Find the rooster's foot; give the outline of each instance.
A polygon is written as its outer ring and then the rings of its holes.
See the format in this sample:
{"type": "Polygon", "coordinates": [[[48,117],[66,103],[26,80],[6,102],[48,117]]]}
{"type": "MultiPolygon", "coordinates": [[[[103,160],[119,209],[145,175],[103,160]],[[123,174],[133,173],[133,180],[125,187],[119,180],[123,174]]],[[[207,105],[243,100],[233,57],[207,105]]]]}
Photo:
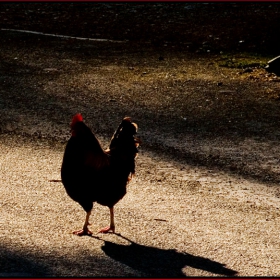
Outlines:
{"type": "Polygon", "coordinates": [[[80,236],[87,235],[92,235],[93,233],[87,228],[85,229],[78,230],[73,232],[73,234],[80,236]]]}
{"type": "Polygon", "coordinates": [[[113,226],[110,226],[106,227],[102,229],[100,229],[98,233],[109,233],[110,232],[115,233],[115,227],[113,226]]]}

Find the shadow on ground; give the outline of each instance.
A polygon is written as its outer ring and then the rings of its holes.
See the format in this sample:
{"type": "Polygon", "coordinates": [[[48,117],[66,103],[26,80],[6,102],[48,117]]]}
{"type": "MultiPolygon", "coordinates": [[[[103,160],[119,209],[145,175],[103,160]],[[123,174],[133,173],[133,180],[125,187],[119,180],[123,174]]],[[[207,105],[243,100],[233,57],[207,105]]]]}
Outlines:
{"type": "Polygon", "coordinates": [[[16,249],[14,246],[12,249],[8,248],[3,245],[0,245],[0,278],[16,278],[20,277],[29,278],[38,277],[42,278],[53,277],[117,277],[115,276],[124,277],[139,277],[139,274],[127,269],[122,266],[118,265],[112,260],[106,257],[100,257],[98,253],[86,250],[83,247],[74,252],[68,252],[61,250],[56,252],[50,248],[45,250],[52,251],[52,252],[41,251],[34,250],[31,252],[28,247],[18,244],[16,249]]]}
{"type": "Polygon", "coordinates": [[[52,269],[40,261],[40,258],[37,257],[25,252],[21,251],[17,252],[18,251],[12,251],[0,245],[0,251],[1,249],[0,258],[0,277],[8,277],[6,278],[15,277],[44,277],[52,274],[52,269]]]}
{"type": "MultiPolygon", "coordinates": [[[[134,54],[134,47],[120,54],[120,46],[111,45],[110,50],[104,45],[74,42],[68,43],[60,40],[13,34],[0,32],[5,35],[4,44],[9,51],[1,52],[0,79],[0,114],[1,120],[0,131],[19,134],[24,132],[27,136],[44,134],[49,138],[66,140],[69,136],[69,122],[73,114],[77,112],[83,113],[85,119],[94,132],[109,139],[121,119],[126,115],[132,116],[139,126],[141,132],[148,132],[152,137],[144,139],[144,146],[157,153],[170,156],[174,160],[179,160],[191,165],[215,168],[261,182],[280,183],[280,174],[256,161],[262,156],[257,146],[252,149],[253,160],[239,152],[239,143],[246,139],[260,139],[264,142],[277,140],[280,134],[279,125],[279,101],[249,96],[247,92],[254,92],[258,86],[253,83],[230,81],[228,86],[233,87],[236,94],[219,93],[217,85],[198,78],[171,85],[164,80],[154,81],[152,85],[158,87],[158,91],[146,87],[146,82],[129,82],[129,89],[118,84],[119,74],[107,72],[103,79],[98,67],[109,66],[129,66],[126,60],[144,65],[147,58],[149,69],[157,69],[159,62],[150,58],[158,54],[150,49],[146,52],[134,54]],[[199,147],[206,139],[212,146],[212,139],[219,138],[222,146],[218,154],[204,154],[192,150],[188,143],[184,143],[182,150],[170,145],[166,146],[158,141],[159,137],[164,140],[169,137],[177,138],[183,135],[195,138],[195,147],[199,147]],[[222,139],[230,139],[233,143],[233,153],[239,154],[237,159],[223,151],[223,143],[222,139]],[[150,99],[158,93],[158,100],[165,102],[168,96],[175,96],[166,107],[156,107],[150,99]],[[130,95],[132,90],[131,99],[121,100],[122,96],[130,95]],[[95,68],[88,73],[88,65],[95,68]],[[179,110],[173,114],[172,106],[179,110]],[[87,77],[79,80],[78,75],[87,77]],[[80,62],[81,52],[84,59],[80,62]],[[111,75],[116,80],[110,81],[111,75]],[[24,42],[19,49],[20,42],[24,42]],[[98,78],[91,78],[98,74],[98,78]]],[[[268,151],[268,156],[275,157],[273,153],[268,151]]]]}
{"type": "Polygon", "coordinates": [[[130,245],[125,245],[113,243],[107,240],[102,248],[102,249],[107,256],[134,269],[145,273],[150,277],[168,277],[166,278],[174,277],[181,278],[186,276],[182,271],[183,268],[187,266],[219,275],[229,276],[233,276],[237,274],[237,271],[226,268],[225,265],[205,258],[196,256],[186,253],[181,253],[171,249],[167,250],[138,244],[124,237],[120,234],[117,235],[130,242],[130,245]]]}

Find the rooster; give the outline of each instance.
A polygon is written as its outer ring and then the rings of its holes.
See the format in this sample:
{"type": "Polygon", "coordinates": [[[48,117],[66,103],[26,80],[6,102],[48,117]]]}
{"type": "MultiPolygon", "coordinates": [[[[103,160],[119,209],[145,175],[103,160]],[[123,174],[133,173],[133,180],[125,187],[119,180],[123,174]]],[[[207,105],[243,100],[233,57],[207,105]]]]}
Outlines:
{"type": "Polygon", "coordinates": [[[72,199],[80,204],[86,213],[86,218],[82,229],[72,232],[77,235],[91,235],[92,233],[88,227],[90,225],[89,220],[94,201],[110,208],[110,225],[100,230],[101,233],[115,232],[114,213],[114,205],[126,195],[126,188],[127,184],[135,173],[135,159],[138,153],[139,139],[135,137],[138,128],[136,124],[131,122],[129,117],[124,118],[112,138],[108,150],[103,150],[100,143],[91,130],[84,122],[81,114],[76,114],[73,118],[71,124],[71,137],[67,143],[64,154],[61,170],[61,179],[67,193],[72,199]]]}

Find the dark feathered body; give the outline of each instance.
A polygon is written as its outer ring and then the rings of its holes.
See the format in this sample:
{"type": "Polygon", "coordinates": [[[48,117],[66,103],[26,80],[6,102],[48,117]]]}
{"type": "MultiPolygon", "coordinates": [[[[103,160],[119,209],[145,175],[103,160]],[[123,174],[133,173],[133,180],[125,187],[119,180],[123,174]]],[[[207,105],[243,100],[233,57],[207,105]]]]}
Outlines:
{"type": "Polygon", "coordinates": [[[122,150],[116,146],[113,153],[106,153],[102,148],[99,142],[90,129],[84,122],[80,121],[72,124],[72,135],[66,146],[61,169],[61,175],[62,181],[68,195],[82,206],[87,213],[93,208],[93,201],[110,208],[114,206],[126,193],[126,187],[129,176],[133,169],[131,165],[135,157],[135,151],[125,153],[125,145],[122,145],[122,150]]]}

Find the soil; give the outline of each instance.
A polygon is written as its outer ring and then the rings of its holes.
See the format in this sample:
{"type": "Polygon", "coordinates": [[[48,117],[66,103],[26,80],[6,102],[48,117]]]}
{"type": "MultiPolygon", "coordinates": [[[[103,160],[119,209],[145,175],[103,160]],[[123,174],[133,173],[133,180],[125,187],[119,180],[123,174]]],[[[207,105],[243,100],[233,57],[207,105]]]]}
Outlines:
{"type": "MultiPolygon", "coordinates": [[[[1,172],[0,277],[160,277],[215,276],[279,276],[280,260],[279,229],[280,175],[279,162],[280,150],[279,139],[280,77],[263,69],[267,61],[278,54],[279,7],[278,3],[110,3],[7,3],[1,3],[0,88],[0,168],[1,172]],[[130,116],[139,126],[139,135],[143,141],[137,161],[136,176],[129,184],[127,194],[116,206],[116,234],[96,234],[79,238],[70,233],[83,225],[85,214],[81,207],[67,196],[60,179],[60,167],[66,142],[69,138],[69,123],[73,115],[79,111],[105,148],[123,116],[130,116]],[[46,35],[25,32],[20,30],[41,32],[46,35]]],[[[93,231],[109,223],[109,210],[96,204],[91,218],[93,231]]]]}

